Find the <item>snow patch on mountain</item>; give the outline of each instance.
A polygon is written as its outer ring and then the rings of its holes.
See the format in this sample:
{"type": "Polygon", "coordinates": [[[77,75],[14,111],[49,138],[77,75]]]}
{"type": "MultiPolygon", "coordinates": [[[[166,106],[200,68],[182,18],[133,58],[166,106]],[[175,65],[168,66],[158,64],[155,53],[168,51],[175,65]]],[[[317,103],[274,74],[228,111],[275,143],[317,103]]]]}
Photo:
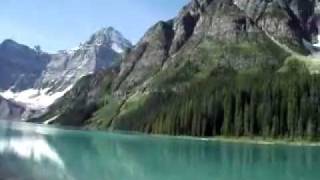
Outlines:
{"type": "Polygon", "coordinates": [[[312,45],[320,48],[320,35],[317,36],[318,42],[314,44],[312,45]]]}
{"type": "Polygon", "coordinates": [[[111,48],[116,52],[119,53],[123,53],[124,51],[125,50],[118,45],[119,44],[113,43],[111,48]]]}
{"type": "Polygon", "coordinates": [[[56,120],[59,116],[57,116],[59,115],[55,116],[43,122],[45,123],[42,124],[48,125],[56,120]]]}
{"type": "Polygon", "coordinates": [[[40,109],[44,109],[48,107],[53,104],[56,100],[60,98],[73,87],[71,86],[60,92],[57,92],[51,93],[49,88],[43,89],[30,89],[19,92],[13,92],[11,89],[3,92],[0,92],[0,95],[4,98],[22,105],[31,109],[36,109],[36,110],[40,109]]]}

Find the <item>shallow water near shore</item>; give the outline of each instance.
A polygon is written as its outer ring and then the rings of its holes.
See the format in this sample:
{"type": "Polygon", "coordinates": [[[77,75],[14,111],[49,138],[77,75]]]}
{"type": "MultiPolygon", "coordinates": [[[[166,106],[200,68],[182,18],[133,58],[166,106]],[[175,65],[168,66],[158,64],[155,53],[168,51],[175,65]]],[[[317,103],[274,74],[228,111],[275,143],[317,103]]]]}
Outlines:
{"type": "Polygon", "coordinates": [[[228,180],[316,180],[320,179],[320,147],[277,145],[266,145],[246,143],[236,143],[219,141],[201,140],[190,138],[171,138],[167,136],[152,136],[136,134],[88,131],[59,129],[45,126],[24,123],[0,122],[0,179],[37,180],[85,180],[89,179],[96,180],[110,179],[121,180],[190,180],[198,179],[205,180],[209,179],[228,180]]]}

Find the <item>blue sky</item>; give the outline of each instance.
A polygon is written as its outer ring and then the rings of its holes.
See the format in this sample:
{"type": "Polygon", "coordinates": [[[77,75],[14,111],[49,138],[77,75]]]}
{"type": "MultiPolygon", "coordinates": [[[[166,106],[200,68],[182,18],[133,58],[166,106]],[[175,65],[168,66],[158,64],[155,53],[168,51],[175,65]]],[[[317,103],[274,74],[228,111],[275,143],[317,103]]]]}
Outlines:
{"type": "Polygon", "coordinates": [[[126,37],[134,43],[139,39],[150,26],[160,20],[166,20],[175,16],[179,11],[190,0],[0,0],[0,42],[8,38],[29,46],[40,45],[43,50],[51,52],[63,49],[69,49],[78,46],[80,42],[84,42],[96,31],[104,27],[112,26],[119,30],[126,37]]]}

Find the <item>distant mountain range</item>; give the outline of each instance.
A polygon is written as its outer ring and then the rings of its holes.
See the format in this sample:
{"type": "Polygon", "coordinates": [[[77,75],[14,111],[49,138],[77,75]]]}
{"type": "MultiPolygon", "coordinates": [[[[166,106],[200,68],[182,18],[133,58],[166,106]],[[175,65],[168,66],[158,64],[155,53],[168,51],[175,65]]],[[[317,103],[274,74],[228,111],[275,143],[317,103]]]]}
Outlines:
{"type": "MultiPolygon", "coordinates": [[[[111,27],[102,29],[91,36],[89,40],[82,44],[78,47],[71,50],[63,50],[53,54],[44,52],[39,49],[34,49],[11,40],[6,40],[0,44],[0,94],[8,103],[6,109],[14,111],[15,107],[20,107],[19,112],[23,112],[23,110],[44,111],[50,105],[72,88],[79,79],[83,77],[101,70],[104,70],[119,64],[123,52],[132,47],[132,44],[126,39],[118,31],[111,27]]],[[[3,119],[11,119],[11,116],[6,117],[4,113],[0,109],[0,117],[3,119]]],[[[18,113],[16,112],[16,118],[18,113]]]]}

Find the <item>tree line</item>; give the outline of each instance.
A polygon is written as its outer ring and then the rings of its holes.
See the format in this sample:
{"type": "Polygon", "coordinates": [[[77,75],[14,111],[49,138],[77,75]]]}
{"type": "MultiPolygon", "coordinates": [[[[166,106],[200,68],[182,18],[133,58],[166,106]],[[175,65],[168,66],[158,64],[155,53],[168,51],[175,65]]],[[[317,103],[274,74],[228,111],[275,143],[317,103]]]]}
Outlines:
{"type": "Polygon", "coordinates": [[[254,73],[237,73],[228,69],[213,73],[206,79],[192,84],[182,92],[165,92],[152,93],[143,106],[121,118],[122,119],[129,119],[135,123],[131,130],[136,130],[151,133],[168,134],[172,135],[211,136],[234,136],[239,137],[244,136],[248,137],[257,136],[275,138],[301,139],[316,140],[320,134],[320,76],[311,74],[292,71],[283,73],[270,73],[266,72],[254,73]]]}

